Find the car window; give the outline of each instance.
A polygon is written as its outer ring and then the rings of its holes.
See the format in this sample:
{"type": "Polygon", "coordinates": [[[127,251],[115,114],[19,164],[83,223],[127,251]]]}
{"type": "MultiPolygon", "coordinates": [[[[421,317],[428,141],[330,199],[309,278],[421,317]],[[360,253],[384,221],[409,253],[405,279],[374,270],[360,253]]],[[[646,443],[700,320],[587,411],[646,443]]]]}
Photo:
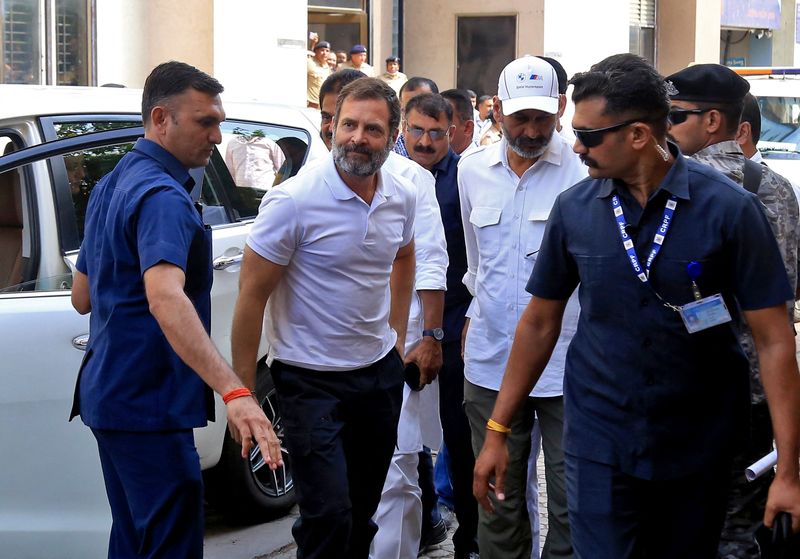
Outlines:
{"type": "Polygon", "coordinates": [[[222,143],[218,147],[236,190],[231,193],[232,199],[236,199],[234,206],[236,220],[252,218],[256,215],[260,201],[266,191],[297,173],[305,161],[311,140],[305,130],[275,125],[229,120],[222,124],[222,143]]]}
{"type": "Polygon", "coordinates": [[[800,98],[794,97],[783,97],[761,96],[758,100],[761,116],[761,130],[758,147],[766,158],[797,158],[800,141],[800,98]]]}

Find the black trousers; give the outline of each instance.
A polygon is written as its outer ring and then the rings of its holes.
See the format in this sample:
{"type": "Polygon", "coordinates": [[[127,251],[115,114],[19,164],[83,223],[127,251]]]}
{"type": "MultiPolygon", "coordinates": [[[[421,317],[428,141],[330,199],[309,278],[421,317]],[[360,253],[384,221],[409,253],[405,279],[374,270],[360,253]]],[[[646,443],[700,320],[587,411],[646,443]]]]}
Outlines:
{"type": "Polygon", "coordinates": [[[397,437],[397,427],[402,399],[403,365],[398,353],[393,348],[384,358],[367,367],[351,371],[338,372],[309,370],[274,361],[271,370],[283,413],[286,445],[291,457],[300,515],[292,530],[298,547],[297,559],[346,558],[366,559],[377,528],[371,519],[377,508],[397,437]]]}
{"type": "Polygon", "coordinates": [[[440,402],[440,417],[442,424],[444,440],[450,456],[450,471],[454,497],[454,509],[458,523],[458,528],[453,536],[453,541],[456,558],[468,556],[470,552],[477,552],[478,505],[472,494],[473,469],[475,460],[472,447],[470,426],[463,407],[464,397],[464,365],[461,355],[460,340],[443,343],[443,365],[439,374],[440,402]]]}

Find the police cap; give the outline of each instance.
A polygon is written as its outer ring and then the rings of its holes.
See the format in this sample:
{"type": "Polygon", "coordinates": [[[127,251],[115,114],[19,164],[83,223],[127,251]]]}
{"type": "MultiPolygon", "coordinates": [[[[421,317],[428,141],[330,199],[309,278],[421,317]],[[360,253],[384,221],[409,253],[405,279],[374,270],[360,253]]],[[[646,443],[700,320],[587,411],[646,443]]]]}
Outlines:
{"type": "Polygon", "coordinates": [[[668,92],[670,99],[697,102],[740,103],[750,89],[750,83],[728,67],[717,64],[697,64],[686,68],[671,75],[666,78],[668,92]]]}

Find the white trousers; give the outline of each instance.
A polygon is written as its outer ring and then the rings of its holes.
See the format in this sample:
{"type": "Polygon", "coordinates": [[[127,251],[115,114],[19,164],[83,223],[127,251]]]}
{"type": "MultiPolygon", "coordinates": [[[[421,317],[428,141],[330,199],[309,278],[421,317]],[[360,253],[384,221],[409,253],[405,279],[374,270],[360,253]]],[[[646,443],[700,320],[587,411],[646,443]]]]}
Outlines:
{"type": "Polygon", "coordinates": [[[419,549],[422,519],[422,509],[421,492],[418,481],[418,453],[396,453],[392,458],[378,509],[373,519],[378,526],[378,531],[373,540],[370,552],[370,559],[416,559],[419,549]]]}
{"type": "Polygon", "coordinates": [[[537,419],[532,430],[531,441],[531,450],[528,463],[528,481],[526,491],[526,500],[531,528],[532,543],[531,552],[531,559],[540,559],[540,527],[539,504],[537,465],[538,457],[541,450],[541,434],[539,422],[537,419]]]}

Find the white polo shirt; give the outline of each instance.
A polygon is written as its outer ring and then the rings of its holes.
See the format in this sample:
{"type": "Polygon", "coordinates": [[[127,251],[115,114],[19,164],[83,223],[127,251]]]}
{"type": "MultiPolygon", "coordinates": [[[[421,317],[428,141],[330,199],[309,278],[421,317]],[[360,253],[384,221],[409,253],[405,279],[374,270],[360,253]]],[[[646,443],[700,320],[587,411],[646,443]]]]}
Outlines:
{"type": "Polygon", "coordinates": [[[316,370],[350,370],[368,366],[383,357],[396,343],[396,334],[389,326],[390,299],[389,278],[396,253],[413,239],[416,196],[414,186],[401,177],[379,170],[377,190],[369,206],[342,181],[330,156],[326,161],[274,188],[265,195],[247,241],[249,247],[267,260],[286,267],[283,277],[271,296],[268,305],[267,335],[271,343],[269,361],[276,359],[288,364],[316,370]]]}
{"type": "MultiPolygon", "coordinates": [[[[525,288],[534,265],[552,205],[559,194],[587,176],[587,170],[562,136],[555,132],[546,152],[519,178],[509,166],[506,153],[507,143],[505,139],[470,153],[459,160],[458,183],[466,244],[468,269],[463,281],[474,298],[469,310],[470,322],[465,345],[465,378],[473,384],[493,390],[499,390],[518,322],[531,297],[525,288]]],[[[559,339],[549,362],[531,395],[542,398],[563,395],[563,374],[567,348],[576,329],[579,310],[576,291],[567,305],[559,339]]]]}

